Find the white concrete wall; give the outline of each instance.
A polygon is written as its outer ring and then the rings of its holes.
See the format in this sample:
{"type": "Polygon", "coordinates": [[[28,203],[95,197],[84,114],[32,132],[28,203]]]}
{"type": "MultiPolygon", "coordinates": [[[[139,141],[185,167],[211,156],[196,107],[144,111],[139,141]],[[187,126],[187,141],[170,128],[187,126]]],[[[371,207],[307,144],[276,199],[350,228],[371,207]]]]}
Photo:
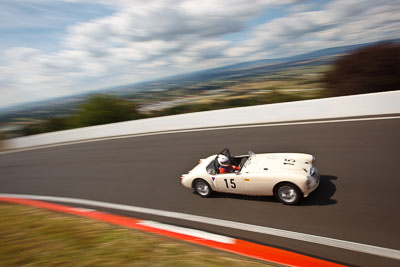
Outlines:
{"type": "Polygon", "coordinates": [[[338,118],[390,114],[400,114],[400,91],[389,92],[311,100],[255,106],[221,110],[193,113],[123,122],[82,128],[30,136],[11,139],[4,142],[5,149],[19,149],[23,148],[92,139],[166,131],[236,125],[256,124],[305,120],[338,118]]]}

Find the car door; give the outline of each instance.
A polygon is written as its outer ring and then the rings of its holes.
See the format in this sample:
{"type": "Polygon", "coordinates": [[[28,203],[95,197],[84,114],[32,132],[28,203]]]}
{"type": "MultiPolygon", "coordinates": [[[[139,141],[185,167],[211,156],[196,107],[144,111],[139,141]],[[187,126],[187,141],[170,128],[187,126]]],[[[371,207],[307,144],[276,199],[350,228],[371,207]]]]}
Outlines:
{"type": "Polygon", "coordinates": [[[216,183],[218,191],[220,192],[235,193],[241,194],[244,192],[244,188],[242,176],[241,174],[231,173],[225,173],[223,174],[218,174],[214,176],[213,177],[215,183],[216,183]]]}

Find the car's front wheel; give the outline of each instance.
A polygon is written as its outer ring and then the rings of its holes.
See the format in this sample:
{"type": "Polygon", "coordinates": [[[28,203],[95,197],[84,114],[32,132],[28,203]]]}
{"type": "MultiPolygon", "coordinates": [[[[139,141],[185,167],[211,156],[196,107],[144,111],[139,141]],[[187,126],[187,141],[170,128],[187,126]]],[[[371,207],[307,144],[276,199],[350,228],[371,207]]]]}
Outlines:
{"type": "Polygon", "coordinates": [[[275,187],[274,193],[276,198],[284,204],[287,205],[292,205],[296,204],[301,200],[302,196],[301,192],[296,185],[289,183],[281,183],[275,187]]]}
{"type": "Polygon", "coordinates": [[[212,193],[213,192],[210,186],[205,180],[201,179],[197,179],[193,184],[193,187],[197,194],[198,194],[202,197],[209,197],[212,193]]]}

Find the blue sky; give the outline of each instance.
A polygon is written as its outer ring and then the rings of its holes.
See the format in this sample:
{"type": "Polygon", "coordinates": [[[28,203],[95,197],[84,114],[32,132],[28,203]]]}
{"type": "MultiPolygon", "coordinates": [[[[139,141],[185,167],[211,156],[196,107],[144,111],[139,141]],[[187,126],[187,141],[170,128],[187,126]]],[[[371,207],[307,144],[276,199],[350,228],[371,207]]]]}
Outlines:
{"type": "Polygon", "coordinates": [[[34,101],[80,93],[153,79],[250,60],[285,57],[330,47],[400,38],[400,0],[365,1],[357,0],[150,0],[1,0],[0,5],[0,107],[4,107],[34,101]]]}

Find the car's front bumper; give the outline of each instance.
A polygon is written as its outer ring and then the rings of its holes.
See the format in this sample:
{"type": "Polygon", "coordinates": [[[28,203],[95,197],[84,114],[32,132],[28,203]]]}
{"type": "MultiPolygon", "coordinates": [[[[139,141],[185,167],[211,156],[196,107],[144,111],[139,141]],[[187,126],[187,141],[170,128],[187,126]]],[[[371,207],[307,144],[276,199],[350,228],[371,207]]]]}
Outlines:
{"type": "Polygon", "coordinates": [[[320,182],[320,176],[317,169],[314,166],[314,171],[311,177],[310,176],[310,181],[308,185],[307,183],[307,187],[305,191],[303,192],[304,196],[305,197],[306,197],[318,187],[320,182]]]}

